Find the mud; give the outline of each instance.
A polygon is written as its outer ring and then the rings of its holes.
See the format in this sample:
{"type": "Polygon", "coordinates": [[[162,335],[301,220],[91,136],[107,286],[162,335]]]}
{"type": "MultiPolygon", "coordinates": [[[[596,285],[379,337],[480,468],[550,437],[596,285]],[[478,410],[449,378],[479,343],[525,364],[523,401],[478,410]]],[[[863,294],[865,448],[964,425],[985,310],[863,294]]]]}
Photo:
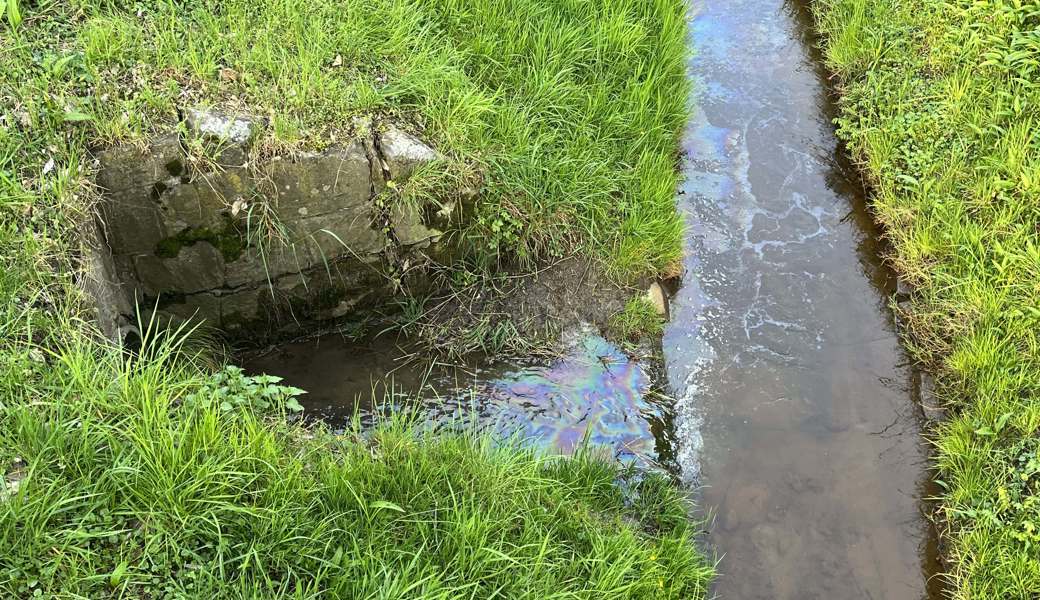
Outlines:
{"type": "Polygon", "coordinates": [[[349,335],[333,332],[239,356],[248,372],[282,375],[286,382],[309,391],[301,400],[307,416],[341,428],[356,418],[367,424],[381,414],[406,411],[433,428],[476,426],[502,439],[514,436],[551,451],[568,452],[585,443],[607,448],[622,461],[674,468],[670,399],[659,391],[663,375],[655,340],[619,343],[609,341],[609,321],[633,295],[646,294],[641,284],[618,287],[594,263],[570,258],[544,268],[531,276],[504,276],[491,285],[484,282],[429,301],[420,321],[401,330],[387,325],[392,321],[369,323],[362,332],[384,331],[383,335],[349,335]],[[470,346],[460,340],[476,327],[490,328],[507,322],[516,341],[500,354],[464,351],[470,346]]]}
{"type": "Polygon", "coordinates": [[[473,357],[469,362],[437,363],[416,356],[414,346],[399,338],[385,336],[363,342],[328,335],[285,345],[245,363],[247,371],[277,374],[309,392],[300,399],[308,419],[319,419],[336,428],[346,428],[355,418],[367,425],[381,414],[406,412],[434,429],[473,427],[503,440],[517,436],[524,442],[554,452],[570,452],[585,443],[608,448],[620,460],[648,466],[670,458],[670,399],[654,392],[653,370],[598,334],[593,326],[583,323],[565,331],[558,342],[556,356],[497,362],[486,357],[473,357]]]}
{"type": "MultiPolygon", "coordinates": [[[[547,350],[552,354],[551,343],[565,330],[586,322],[602,332],[608,332],[610,317],[622,311],[627,301],[637,295],[644,295],[652,283],[645,279],[622,285],[610,279],[597,262],[576,258],[567,258],[548,265],[531,274],[503,275],[492,281],[481,281],[467,287],[454,286],[454,291],[426,301],[421,322],[444,333],[430,350],[436,351],[443,344],[449,344],[482,323],[493,325],[508,322],[515,331],[515,337],[531,342],[532,346],[543,347],[549,342],[547,350]]],[[[441,287],[452,287],[446,283],[441,287]]]]}

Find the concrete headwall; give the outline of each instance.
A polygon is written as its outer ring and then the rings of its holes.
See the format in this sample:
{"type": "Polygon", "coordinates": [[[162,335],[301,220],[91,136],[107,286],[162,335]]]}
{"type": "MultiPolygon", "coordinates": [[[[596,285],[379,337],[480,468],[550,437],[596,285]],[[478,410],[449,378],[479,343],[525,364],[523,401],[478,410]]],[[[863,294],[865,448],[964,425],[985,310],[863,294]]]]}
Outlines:
{"type": "Polygon", "coordinates": [[[452,198],[435,206],[407,205],[396,193],[418,167],[440,160],[438,153],[415,137],[394,127],[366,128],[354,139],[320,152],[250,164],[250,148],[262,121],[201,111],[187,111],[182,132],[159,137],[146,146],[119,146],[100,151],[97,181],[103,195],[99,211],[100,239],[87,249],[102,328],[109,333],[137,318],[125,312],[136,303],[146,315],[156,305],[161,314],[181,319],[193,318],[226,331],[255,336],[294,326],[300,320],[332,318],[389,300],[402,286],[402,265],[418,265],[442,234],[441,227],[465,213],[463,205],[473,196],[452,198]],[[195,151],[202,146],[210,149],[202,158],[195,151]]]}

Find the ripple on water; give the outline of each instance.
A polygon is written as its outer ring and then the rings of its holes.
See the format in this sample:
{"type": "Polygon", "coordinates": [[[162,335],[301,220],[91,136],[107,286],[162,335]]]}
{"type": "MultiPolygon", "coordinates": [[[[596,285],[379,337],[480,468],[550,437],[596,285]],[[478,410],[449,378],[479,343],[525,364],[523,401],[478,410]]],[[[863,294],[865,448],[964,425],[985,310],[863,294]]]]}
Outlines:
{"type": "Polygon", "coordinates": [[[933,533],[921,515],[921,500],[910,492],[930,475],[920,465],[925,455],[913,416],[909,394],[884,382],[910,380],[883,295],[886,277],[870,233],[857,227],[869,223],[859,182],[848,180],[839,155],[825,81],[814,66],[807,8],[795,0],[696,0],[689,31],[694,51],[689,70],[699,96],[683,139],[685,177],[677,202],[687,224],[683,284],[672,301],[672,318],[663,338],[668,377],[677,398],[674,417],[678,462],[685,480],[699,485],[701,506],[715,514],[707,540],[723,556],[714,592],[726,599],[881,598],[920,600],[932,565],[921,573],[918,550],[933,533]],[[898,420],[900,433],[883,438],[873,434],[898,420]]]}

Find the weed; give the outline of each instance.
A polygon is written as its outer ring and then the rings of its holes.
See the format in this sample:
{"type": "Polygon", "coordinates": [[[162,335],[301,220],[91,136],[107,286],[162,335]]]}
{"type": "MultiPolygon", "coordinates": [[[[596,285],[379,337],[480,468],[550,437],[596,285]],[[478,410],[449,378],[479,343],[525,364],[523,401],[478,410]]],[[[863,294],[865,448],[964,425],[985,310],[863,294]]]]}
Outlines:
{"type": "Polygon", "coordinates": [[[658,315],[656,307],[650,300],[642,296],[637,296],[629,300],[624,307],[623,311],[611,317],[609,325],[614,334],[621,339],[629,341],[636,341],[645,337],[653,338],[661,335],[663,331],[663,319],[658,315]]]}
{"type": "Polygon", "coordinates": [[[21,12],[19,6],[19,0],[3,0],[0,4],[0,18],[6,17],[7,21],[11,28],[16,28],[21,24],[22,18],[21,12]]]}
{"type": "Polygon", "coordinates": [[[682,495],[657,474],[629,482],[634,498],[616,484],[631,477],[614,462],[586,449],[572,457],[546,456],[466,431],[433,435],[402,415],[367,430],[334,435],[322,429],[304,430],[279,418],[279,406],[288,407],[299,392],[266,378],[249,378],[232,368],[207,376],[175,336],[132,357],[102,352],[91,342],[76,338],[46,356],[50,366],[33,390],[24,390],[0,416],[0,468],[19,465],[19,486],[0,502],[0,586],[6,597],[77,597],[454,598],[462,596],[528,598],[703,598],[712,569],[696,548],[682,495]]]}

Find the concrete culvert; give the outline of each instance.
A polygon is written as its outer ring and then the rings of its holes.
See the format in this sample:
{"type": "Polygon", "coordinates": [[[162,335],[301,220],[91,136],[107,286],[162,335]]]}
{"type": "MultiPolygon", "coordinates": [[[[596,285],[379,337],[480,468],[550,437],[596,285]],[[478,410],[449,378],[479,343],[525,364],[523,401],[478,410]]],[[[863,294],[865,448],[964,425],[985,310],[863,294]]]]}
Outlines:
{"type": "MultiPolygon", "coordinates": [[[[97,182],[102,191],[96,235],[84,247],[98,281],[85,287],[97,305],[102,331],[119,342],[117,319],[136,321],[134,306],[176,321],[192,319],[236,337],[262,337],[298,328],[301,322],[340,317],[355,310],[385,304],[402,289],[399,264],[428,264],[447,224],[460,222],[476,198],[467,186],[434,207],[416,206],[401,194],[414,172],[445,159],[431,147],[398,127],[366,125],[356,137],[321,151],[255,161],[249,160],[264,123],[258,118],[190,108],[184,118],[185,133],[154,137],[144,148],[128,144],[99,151],[97,182]]],[[[410,283],[421,286],[426,282],[411,269],[410,283]]]]}

